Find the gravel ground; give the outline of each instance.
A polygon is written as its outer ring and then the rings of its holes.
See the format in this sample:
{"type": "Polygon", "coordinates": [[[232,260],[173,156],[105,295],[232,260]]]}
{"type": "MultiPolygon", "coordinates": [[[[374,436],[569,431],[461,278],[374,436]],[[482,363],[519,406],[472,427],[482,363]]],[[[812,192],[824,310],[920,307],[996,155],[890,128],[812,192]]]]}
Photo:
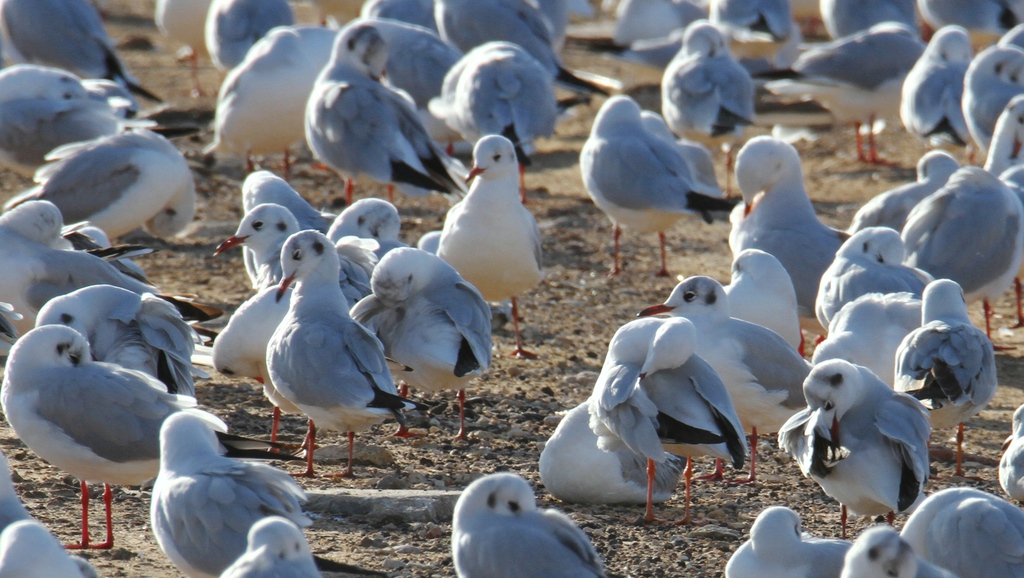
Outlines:
{"type": "MultiPolygon", "coordinates": [[[[759,446],[759,485],[750,488],[698,483],[694,487],[694,515],[710,522],[703,528],[635,525],[641,507],[564,505],[546,494],[537,472],[537,458],[561,413],[588,397],[613,332],[643,307],[662,301],[676,281],[656,278],[656,237],[641,238],[627,231],[623,238],[625,275],[609,279],[611,225],[587,197],[578,172],[578,154],[600,102],[594,103],[560,126],[556,137],[542,142],[527,178],[530,204],[543,234],[545,281],[521,299],[527,347],[541,355],[537,361],[519,361],[496,356],[493,368],[471,388],[468,409],[469,440],[450,442],[458,426],[453,395],[413,394],[431,409],[412,419],[428,435],[410,440],[390,437],[394,424],[385,424],[359,436],[355,479],[301,480],[308,491],[339,487],[463,488],[477,476],[505,469],[523,474],[534,485],[542,506],[562,508],[589,533],[611,574],[639,576],[722,576],[727,558],[745,539],[753,518],[767,505],[786,504],[801,514],[806,531],[829,537],[839,534],[839,508],[766,438],[759,446]]],[[[209,131],[178,141],[193,166],[200,198],[196,227],[182,238],[156,243],[162,251],[138,260],[163,290],[198,294],[203,301],[232,310],[250,295],[239,252],[212,258],[214,247],[233,232],[240,217],[240,185],[245,176],[243,160],[228,156],[204,157],[200,151],[212,138],[209,131]]],[[[844,228],[858,206],[873,195],[909,180],[924,147],[893,123],[881,137],[881,152],[899,165],[894,168],[864,166],[854,159],[850,130],[841,127],[812,143],[799,144],[808,188],[820,214],[829,223],[844,228]]],[[[347,520],[321,514],[306,533],[316,554],[409,576],[451,576],[450,524],[398,523],[392,520],[347,520]]],[[[152,24],[153,0],[110,0],[107,10],[110,34],[126,44],[121,53],[145,86],[165,97],[172,112],[184,119],[209,119],[214,101],[211,97],[191,98],[188,72],[152,24]]],[[[991,406],[968,423],[966,450],[972,457],[966,469],[983,481],[951,478],[952,463],[934,460],[928,492],[964,483],[1000,494],[995,465],[1015,407],[1022,403],[1020,349],[997,355],[1001,388],[991,406]]],[[[19,441],[5,424],[0,424],[0,447],[12,462],[17,490],[29,509],[66,543],[77,537],[79,505],[76,480],[41,461],[19,441]]],[[[150,490],[118,487],[114,493],[116,550],[86,554],[105,576],[173,576],[178,574],[159,550],[148,528],[150,490]]],[[[694,218],[670,232],[670,271],[683,275],[703,274],[729,279],[728,222],[702,223],[694,218]]],[[[201,405],[223,417],[239,434],[269,436],[271,409],[256,383],[216,375],[196,388],[201,405]]],[[[658,108],[657,74],[572,50],[566,58],[572,66],[622,78],[645,107],[658,108]]],[[[292,185],[314,204],[338,211],[344,205],[340,179],[312,166],[307,151],[293,174],[292,185]]],[[[448,205],[442,198],[400,199],[404,236],[411,243],[423,232],[440,228],[448,205]]],[[[324,431],[320,467],[325,473],[343,469],[344,436],[324,431]]],[[[0,199],[6,199],[31,184],[19,175],[5,173],[0,181],[0,199]]],[[[304,431],[304,419],[285,417],[282,438],[299,443],[304,431]]],[[[512,350],[511,331],[500,327],[493,336],[497,353],[512,350]]],[[[1012,321],[1012,301],[1007,297],[996,303],[1001,328],[1012,321]]],[[[1024,347],[1024,332],[999,329],[999,341],[1024,347]]],[[[682,517],[681,495],[664,505],[659,512],[669,518],[682,517]]],[[[220,74],[208,65],[200,72],[207,88],[216,85],[220,74]]],[[[383,195],[383,188],[361,183],[356,195],[383,195]]],[[[950,447],[953,431],[938,431],[932,441],[950,447]]],[[[279,158],[268,158],[263,167],[279,172],[279,158]]],[[[852,527],[853,536],[873,521],[857,520],[852,527]]],[[[299,11],[310,22],[312,12],[299,11]]]]}

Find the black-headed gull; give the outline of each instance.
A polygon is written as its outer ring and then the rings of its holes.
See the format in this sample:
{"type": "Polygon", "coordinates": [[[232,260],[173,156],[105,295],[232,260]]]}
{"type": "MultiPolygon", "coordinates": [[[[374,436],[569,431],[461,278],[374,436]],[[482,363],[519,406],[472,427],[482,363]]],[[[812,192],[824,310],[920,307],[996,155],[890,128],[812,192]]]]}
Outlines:
{"type": "Polygon", "coordinates": [[[901,537],[924,559],[955,573],[962,578],[990,578],[994,577],[1017,578],[1024,576],[1024,514],[1019,507],[989,493],[974,488],[961,487],[944,489],[929,496],[910,517],[901,532],[901,537]]]}
{"type": "Polygon", "coordinates": [[[863,532],[856,540],[847,553],[841,578],[962,578],[931,563],[917,555],[909,544],[901,538],[896,530],[888,526],[874,526],[863,532]]]}
{"type": "Polygon", "coordinates": [[[295,282],[288,310],[267,346],[267,366],[273,387],[309,417],[309,430],[306,441],[307,477],[314,477],[313,459],[316,425],[349,434],[349,464],[343,475],[351,476],[355,432],[364,430],[390,417],[404,424],[403,410],[413,409],[415,405],[399,397],[387,365],[382,344],[371,332],[351,318],[344,295],[337,281],[341,267],[337,252],[327,238],[319,232],[308,230],[293,234],[285,243],[281,252],[284,277],[278,289],[278,299],[295,282]]]}
{"type": "Polygon", "coordinates": [[[136,129],[131,131],[83,142],[65,145],[49,153],[46,159],[53,161],[36,172],[35,181],[40,184],[9,200],[5,205],[7,209],[29,200],[46,200],[58,206],[66,222],[88,221],[104,230],[113,239],[143,226],[156,237],[169,237],[181,234],[195,216],[196,196],[193,175],[182,153],[166,138],[149,130],[136,129]]]}
{"type": "Polygon", "coordinates": [[[972,42],[978,46],[988,46],[1024,20],[1024,4],[1016,0],[917,0],[917,6],[923,21],[934,29],[950,25],[959,25],[970,31],[972,42]]]}
{"type": "Polygon", "coordinates": [[[326,233],[331,240],[336,242],[347,236],[376,240],[379,246],[376,253],[379,258],[393,249],[407,246],[399,240],[402,222],[398,210],[392,203],[382,199],[364,198],[353,203],[337,216],[326,233]]]}
{"type": "Polygon", "coordinates": [[[923,155],[917,163],[917,180],[900,186],[875,196],[861,207],[854,216],[848,231],[850,235],[868,227],[888,227],[902,232],[908,215],[919,202],[945,185],[951,175],[959,169],[960,165],[954,157],[945,151],[933,150],[923,155]]]}
{"type": "MultiPolygon", "coordinates": [[[[589,426],[590,406],[595,400],[588,399],[566,413],[544,446],[538,462],[540,476],[546,490],[557,499],[572,503],[603,504],[645,504],[647,497],[647,459],[631,450],[605,451],[598,446],[598,437],[589,426]]],[[[672,455],[656,468],[652,497],[653,503],[662,503],[670,499],[685,467],[685,459],[672,455]]]]}
{"type": "Polygon", "coordinates": [[[709,5],[709,21],[721,30],[729,42],[733,53],[739,58],[765,58],[771,60],[781,48],[795,36],[800,37],[799,29],[794,22],[789,0],[710,0],[709,5]]]}
{"type": "Polygon", "coordinates": [[[114,44],[108,36],[96,7],[86,0],[3,0],[0,4],[0,29],[4,42],[4,55],[9,63],[28,63],[65,69],[83,78],[103,78],[116,81],[140,96],[158,102],[159,98],[139,85],[137,80],[129,73],[115,51],[114,44]]]}
{"type": "Polygon", "coordinates": [[[907,335],[896,352],[895,390],[907,393],[918,399],[930,409],[929,415],[933,430],[957,426],[957,455],[955,476],[963,476],[962,461],[963,422],[980,412],[994,397],[998,386],[993,344],[983,332],[974,327],[968,315],[966,301],[959,285],[949,279],[940,279],[930,284],[925,290],[922,302],[921,327],[907,335]]]}
{"type": "MultiPolygon", "coordinates": [[[[674,317],[684,317],[695,326],[700,336],[694,351],[717,372],[729,395],[745,431],[750,433],[752,446],[756,449],[758,433],[765,434],[778,431],[795,413],[805,407],[801,386],[811,367],[795,349],[780,336],[767,328],[731,317],[729,300],[722,285],[712,278],[697,276],[684,279],[678,284],[663,304],[648,307],[637,315],[644,316],[666,313],[674,317]]],[[[756,480],[756,451],[751,456],[750,476],[737,482],[753,484],[756,480]]],[[[722,479],[722,471],[718,462],[715,473],[705,479],[722,479]]]]}
{"type": "Polygon", "coordinates": [[[359,15],[364,18],[387,19],[420,26],[437,33],[437,27],[434,17],[434,0],[366,0],[363,4],[359,15]]]}
{"type": "Polygon", "coordinates": [[[916,32],[917,28],[914,0],[821,0],[821,16],[828,34],[834,39],[844,38],[868,29],[877,24],[888,21],[900,23],[916,32]]]}
{"type": "Polygon", "coordinates": [[[610,275],[621,274],[619,262],[619,241],[622,226],[644,233],[658,232],[661,252],[661,268],[655,275],[663,277],[669,275],[666,262],[665,232],[687,214],[701,214],[708,223],[711,219],[711,211],[723,211],[731,209],[731,202],[699,193],[686,161],[673,144],[657,134],[648,132],[643,123],[639,106],[631,97],[621,95],[610,98],[603,104],[594,122],[591,132],[580,153],[580,168],[587,191],[596,204],[613,221],[613,266],[610,275]]]}
{"type": "Polygon", "coordinates": [[[294,21],[294,16],[287,0],[212,0],[205,21],[205,42],[213,63],[220,71],[225,72],[233,68],[243,61],[250,48],[273,28],[279,26],[291,26],[294,21]]]}
{"type": "Polygon", "coordinates": [[[909,395],[894,392],[869,370],[842,360],[828,360],[814,367],[803,384],[808,407],[791,418],[779,433],[779,446],[795,459],[804,475],[816,481],[826,493],[842,505],[842,535],[845,540],[847,509],[855,515],[871,516],[889,514],[890,521],[895,512],[903,512],[914,507],[924,496],[923,490],[929,474],[928,440],[930,432],[926,408],[909,395]]]}
{"type": "Polygon", "coordinates": [[[724,288],[728,297],[730,316],[759,325],[775,332],[800,352],[803,341],[797,309],[796,293],[789,275],[779,261],[769,253],[755,249],[747,249],[736,255],[731,265],[731,281],[724,288]]]}
{"type": "Polygon", "coordinates": [[[89,562],[83,558],[69,555],[56,538],[40,523],[32,518],[16,522],[6,527],[0,535],[0,575],[27,578],[59,577],[64,578],[98,578],[99,575],[89,562]]]}
{"type": "Polygon", "coordinates": [[[1024,500],[1024,405],[1016,409],[1013,415],[1011,435],[1005,441],[1003,445],[1003,453],[999,465],[999,478],[1000,484],[1006,494],[1011,498],[1019,502],[1024,500]]]}
{"type": "Polygon", "coordinates": [[[859,231],[846,240],[837,252],[834,261],[822,275],[816,300],[816,315],[823,328],[828,329],[832,318],[843,306],[868,293],[910,293],[920,299],[925,286],[934,279],[927,272],[903,265],[905,257],[905,247],[898,231],[885,227],[869,227],[859,231]]]}
{"type": "Polygon", "coordinates": [[[958,26],[946,26],[936,32],[920,57],[907,76],[902,89],[900,116],[907,131],[934,146],[949,144],[962,147],[970,141],[970,133],[965,120],[961,102],[964,89],[964,78],[973,55],[969,37],[966,30],[958,26]]]}
{"type": "Polygon", "coordinates": [[[653,509],[653,492],[657,464],[665,463],[669,454],[687,456],[685,517],[678,523],[690,523],[690,489],[694,456],[710,455],[730,461],[734,468],[741,468],[748,452],[741,424],[727,390],[715,370],[694,352],[698,342],[694,325],[685,319],[663,319],[633,320],[617,330],[610,343],[608,353],[592,395],[590,427],[599,437],[598,446],[605,451],[628,450],[646,458],[648,479],[646,512],[643,519],[647,524],[656,521],[653,509]]]}
{"type": "Polygon", "coordinates": [[[282,178],[268,171],[263,170],[250,173],[243,182],[242,191],[243,211],[248,212],[258,204],[271,203],[283,206],[291,212],[298,222],[301,229],[311,229],[326,233],[334,219],[334,215],[320,212],[313,207],[292,187],[282,178]]]}
{"type": "Polygon", "coordinates": [[[243,246],[251,255],[252,270],[247,270],[253,289],[260,289],[278,284],[283,277],[281,267],[280,250],[287,238],[300,230],[298,222],[289,209],[274,203],[263,203],[253,207],[245,213],[235,233],[218,245],[214,252],[216,256],[237,246],[243,246]]]}
{"type": "Polygon", "coordinates": [[[1020,47],[999,45],[990,47],[978,54],[971,62],[965,75],[962,107],[969,131],[976,145],[983,151],[987,151],[991,141],[996,123],[1006,104],[1015,96],[1024,92],[1024,51],[1020,47]]]}
{"type": "Polygon", "coordinates": [[[605,576],[601,559],[585,533],[565,514],[553,509],[538,510],[532,489],[525,479],[515,473],[495,473],[476,480],[463,491],[455,507],[452,529],[452,556],[457,575],[463,578],[512,578],[518,576],[535,576],[596,578],[605,576]]]}
{"type": "Polygon", "coordinates": [[[266,464],[237,461],[223,457],[218,450],[218,440],[208,422],[192,414],[178,413],[164,421],[159,433],[159,472],[153,485],[150,518],[151,528],[160,548],[181,572],[194,577],[218,576],[246,552],[248,531],[257,522],[271,516],[282,516],[302,528],[313,523],[302,513],[300,504],[306,501],[306,495],[287,473],[266,464]]]}
{"type": "Polygon", "coordinates": [[[953,174],[945,186],[919,203],[911,212],[902,233],[907,253],[906,265],[923,269],[938,279],[951,279],[960,285],[968,301],[982,300],[985,314],[986,332],[991,337],[991,302],[1002,295],[1011,284],[1020,267],[1024,250],[1024,209],[1019,198],[995,176],[978,167],[964,167],[953,174]]]}
{"type": "Polygon", "coordinates": [[[477,142],[474,149],[474,165],[470,173],[475,179],[466,198],[447,212],[437,255],[451,265],[490,302],[511,299],[516,345],[512,355],[518,357],[533,357],[532,353],[523,349],[519,332],[517,296],[538,284],[542,278],[542,254],[540,232],[532,215],[519,201],[518,164],[513,143],[501,135],[490,135],[477,142]]]}
{"type": "Polygon", "coordinates": [[[750,528],[750,539],[738,548],[730,558],[725,569],[725,578],[839,578],[843,568],[844,558],[851,545],[848,541],[816,538],[802,532],[800,518],[797,513],[785,506],[772,506],[761,511],[750,528]]]}
{"type": "Polygon", "coordinates": [[[400,248],[389,252],[374,268],[371,284],[373,293],[357,303],[350,311],[352,318],[374,332],[381,342],[387,357],[412,369],[402,377],[409,385],[430,391],[458,390],[460,426],[457,438],[464,438],[466,434],[464,420],[465,386],[488,369],[491,361],[491,311],[481,294],[461,277],[453,267],[435,255],[414,248],[400,248]]]}

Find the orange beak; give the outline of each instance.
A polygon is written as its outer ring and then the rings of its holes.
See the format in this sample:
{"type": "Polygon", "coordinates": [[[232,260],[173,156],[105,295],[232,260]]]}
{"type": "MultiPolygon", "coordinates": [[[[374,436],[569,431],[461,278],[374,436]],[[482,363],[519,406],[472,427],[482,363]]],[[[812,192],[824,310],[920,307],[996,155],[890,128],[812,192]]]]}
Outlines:
{"type": "Polygon", "coordinates": [[[293,282],[295,278],[294,274],[287,277],[282,280],[276,293],[275,301],[279,302],[289,287],[293,282]]]}
{"type": "Polygon", "coordinates": [[[220,244],[215,251],[214,256],[217,256],[222,253],[244,243],[248,236],[231,236],[220,244]]]}
{"type": "Polygon", "coordinates": [[[1012,159],[1016,159],[1021,151],[1022,145],[1021,141],[1015,138],[1013,142],[1013,145],[1011,157],[1012,159]]]}
{"type": "Polygon", "coordinates": [[[486,170],[480,168],[476,166],[473,166],[465,180],[465,183],[468,184],[476,177],[484,172],[486,170]]]}
{"type": "Polygon", "coordinates": [[[647,317],[672,312],[676,307],[663,304],[659,304],[647,308],[638,313],[636,317],[647,317]]]}
{"type": "Polygon", "coordinates": [[[753,198],[751,202],[745,206],[744,212],[744,216],[749,215],[754,209],[759,202],[764,196],[764,192],[758,192],[753,198]]]}
{"type": "Polygon", "coordinates": [[[1002,451],[1005,452],[1009,447],[1013,441],[1015,436],[1011,435],[1010,436],[1006,438],[1006,439],[1002,445],[1002,451]]]}

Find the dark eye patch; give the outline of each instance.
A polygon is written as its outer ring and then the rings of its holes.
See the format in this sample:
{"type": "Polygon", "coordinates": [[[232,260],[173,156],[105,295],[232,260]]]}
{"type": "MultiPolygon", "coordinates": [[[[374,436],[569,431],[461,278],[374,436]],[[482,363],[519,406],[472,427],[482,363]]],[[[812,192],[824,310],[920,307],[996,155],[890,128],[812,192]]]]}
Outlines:
{"type": "Polygon", "coordinates": [[[496,495],[493,493],[488,496],[487,500],[487,504],[489,508],[493,509],[495,507],[496,503],[496,495]]]}
{"type": "Polygon", "coordinates": [[[71,315],[67,313],[62,313],[60,316],[61,323],[65,324],[69,324],[73,322],[75,318],[71,315]]]}
{"type": "Polygon", "coordinates": [[[707,305],[711,305],[715,304],[717,300],[717,295],[713,292],[709,293],[705,300],[705,301],[707,305]]]}
{"type": "Polygon", "coordinates": [[[843,376],[840,372],[832,375],[828,379],[829,383],[833,386],[839,386],[843,381],[843,376]]]}
{"type": "Polygon", "coordinates": [[[322,255],[324,250],[324,245],[319,241],[314,241],[312,245],[313,248],[317,255],[322,255]]]}
{"type": "Polygon", "coordinates": [[[510,510],[514,513],[518,513],[520,510],[520,505],[515,501],[509,501],[508,504],[510,510]]]}

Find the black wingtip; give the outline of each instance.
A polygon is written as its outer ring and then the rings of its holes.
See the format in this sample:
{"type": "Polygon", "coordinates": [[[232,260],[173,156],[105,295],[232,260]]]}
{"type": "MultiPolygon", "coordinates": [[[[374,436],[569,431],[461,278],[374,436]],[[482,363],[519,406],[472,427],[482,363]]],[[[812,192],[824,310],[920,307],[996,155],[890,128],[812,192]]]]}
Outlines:
{"type": "Polygon", "coordinates": [[[179,312],[186,321],[206,322],[221,317],[225,312],[221,309],[215,307],[194,302],[177,296],[157,294],[157,296],[173,305],[179,312]]]}
{"type": "Polygon", "coordinates": [[[225,457],[240,459],[293,461],[302,461],[303,458],[294,456],[287,452],[284,445],[276,442],[255,439],[223,432],[215,432],[219,442],[225,450],[225,457]]]}
{"type": "Polygon", "coordinates": [[[709,224],[713,221],[711,212],[727,212],[731,211],[740,199],[726,199],[709,196],[693,191],[686,193],[686,209],[699,213],[705,222],[709,224]]]}
{"type": "Polygon", "coordinates": [[[556,77],[556,81],[564,85],[568,88],[578,91],[590,94],[599,94],[605,96],[610,96],[609,92],[598,85],[584,79],[580,78],[565,68],[559,67],[556,77]]]}
{"type": "Polygon", "coordinates": [[[801,78],[803,75],[791,69],[780,69],[776,70],[767,70],[755,73],[751,76],[756,79],[771,80],[796,79],[801,78]]]}
{"type": "Polygon", "coordinates": [[[325,572],[341,573],[368,576],[386,577],[388,575],[382,572],[363,568],[356,566],[331,560],[314,555],[314,561],[318,570],[325,572]]]}
{"type": "Polygon", "coordinates": [[[126,79],[123,79],[124,84],[129,91],[136,95],[159,104],[165,103],[163,99],[138,84],[126,79]]]}

